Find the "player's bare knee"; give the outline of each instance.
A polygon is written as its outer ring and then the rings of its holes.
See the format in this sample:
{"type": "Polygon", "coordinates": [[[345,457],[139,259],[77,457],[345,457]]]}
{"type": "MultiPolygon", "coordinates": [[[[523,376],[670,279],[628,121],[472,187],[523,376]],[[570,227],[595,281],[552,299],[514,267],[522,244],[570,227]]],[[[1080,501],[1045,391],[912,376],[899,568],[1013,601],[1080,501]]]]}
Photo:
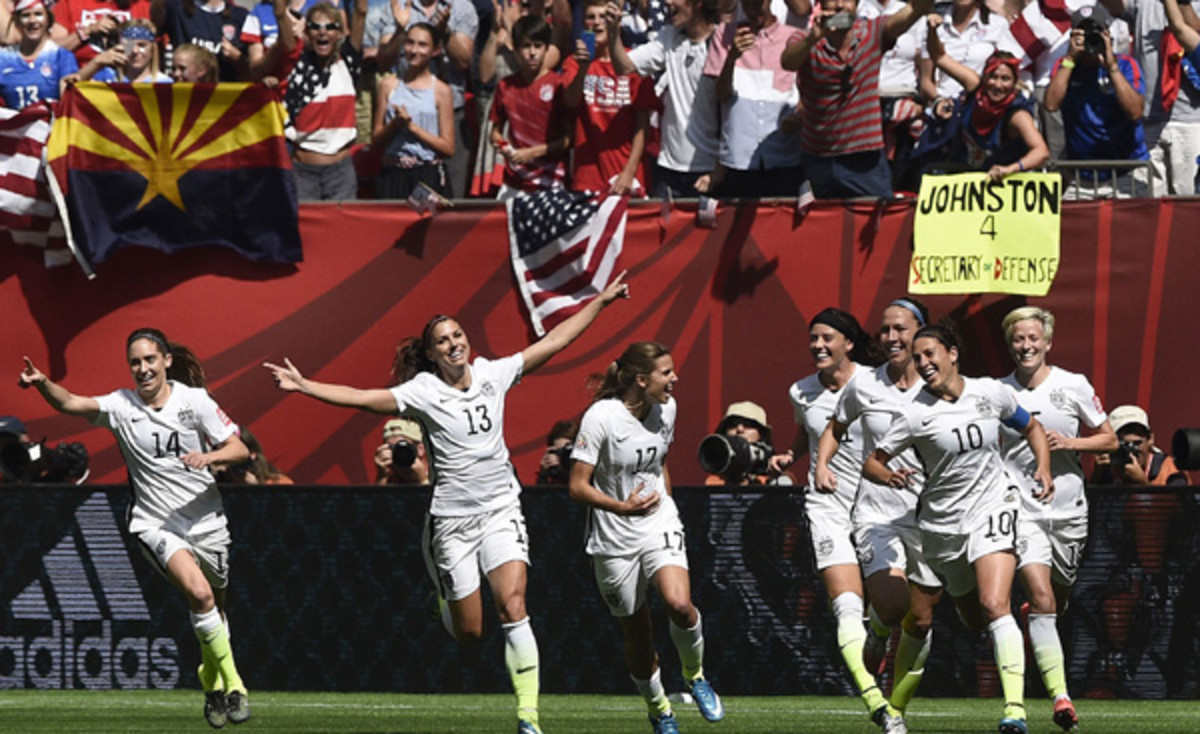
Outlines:
{"type": "Polygon", "coordinates": [[[686,596],[680,596],[672,598],[664,599],[668,609],[668,613],[673,623],[680,627],[691,628],[695,624],[697,616],[697,612],[690,599],[686,596]]]}
{"type": "Polygon", "coordinates": [[[1057,614],[1057,602],[1054,593],[1049,589],[1033,593],[1030,599],[1030,613],[1035,614],[1057,614]]]}
{"type": "Polygon", "coordinates": [[[498,605],[498,613],[502,624],[510,624],[521,621],[528,616],[525,605],[525,599],[521,596],[513,595],[498,605]]]}
{"type": "Polygon", "coordinates": [[[192,583],[183,587],[183,591],[187,598],[189,609],[194,612],[203,613],[213,609],[215,605],[215,597],[211,588],[207,583],[202,580],[199,582],[192,583]]]}

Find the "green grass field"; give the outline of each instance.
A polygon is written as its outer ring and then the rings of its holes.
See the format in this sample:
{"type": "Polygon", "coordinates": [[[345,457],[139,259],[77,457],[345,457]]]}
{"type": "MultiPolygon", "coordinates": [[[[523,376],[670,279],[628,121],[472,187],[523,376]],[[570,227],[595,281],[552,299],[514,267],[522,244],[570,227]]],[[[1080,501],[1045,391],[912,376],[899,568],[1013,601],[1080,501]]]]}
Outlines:
{"type": "MultiPolygon", "coordinates": [[[[509,695],[406,695],[255,692],[251,697],[253,717],[240,727],[226,726],[242,734],[257,732],[387,734],[435,734],[446,733],[511,734],[515,729],[509,695]]],[[[202,698],[198,692],[178,691],[128,692],[82,692],[0,691],[0,731],[6,734],[144,732],[155,734],[210,731],[201,714],[202,698]]],[[[876,730],[853,700],[840,698],[792,697],[727,697],[727,719],[718,725],[708,724],[690,706],[676,706],[683,733],[738,734],[813,732],[820,734],[867,734],[876,730]]],[[[644,708],[634,695],[624,696],[543,696],[542,723],[546,734],[649,734],[644,708]]],[[[1200,732],[1200,702],[1080,701],[1083,734],[1200,732]]],[[[917,700],[908,714],[910,731],[919,734],[994,733],[1000,707],[998,701],[950,699],[917,700]]],[[[1031,733],[1059,732],[1051,721],[1048,701],[1030,701],[1031,733]]]]}

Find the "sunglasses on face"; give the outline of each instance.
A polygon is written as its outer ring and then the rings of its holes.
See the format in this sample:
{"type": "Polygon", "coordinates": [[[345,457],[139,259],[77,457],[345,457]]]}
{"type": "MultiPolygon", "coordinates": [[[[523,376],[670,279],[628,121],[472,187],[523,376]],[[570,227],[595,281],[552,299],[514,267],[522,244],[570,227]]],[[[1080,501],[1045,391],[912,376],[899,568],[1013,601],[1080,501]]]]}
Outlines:
{"type": "Polygon", "coordinates": [[[306,26],[308,31],[338,31],[342,29],[341,23],[337,21],[333,21],[324,23],[314,22],[308,22],[306,26]]]}

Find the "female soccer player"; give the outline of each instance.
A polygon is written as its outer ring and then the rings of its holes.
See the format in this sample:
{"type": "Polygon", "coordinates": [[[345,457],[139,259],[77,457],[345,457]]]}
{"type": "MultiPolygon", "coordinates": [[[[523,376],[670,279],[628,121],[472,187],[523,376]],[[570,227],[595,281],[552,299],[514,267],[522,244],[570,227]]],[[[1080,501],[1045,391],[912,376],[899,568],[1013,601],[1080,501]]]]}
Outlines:
{"type": "Polygon", "coordinates": [[[810,321],[810,349],[817,371],[790,386],[789,395],[799,429],[791,449],[771,458],[772,467],[779,472],[789,467],[801,453],[811,453],[805,507],[816,568],[826,589],[836,621],[839,649],[873,721],[887,732],[902,731],[903,721],[898,711],[890,707],[879,688],[872,672],[867,670],[862,659],[866,633],[863,623],[863,587],[853,539],[851,514],[862,466],[862,421],[851,422],[843,436],[842,445],[828,462],[830,469],[841,478],[835,483],[818,484],[815,477],[819,439],[827,426],[843,390],[867,370],[860,370],[860,365],[874,362],[872,342],[853,315],[833,307],[824,309],[810,321]]]}
{"type": "Polygon", "coordinates": [[[1005,703],[999,734],[1027,734],[1024,704],[1024,654],[1022,634],[1011,614],[1011,587],[1016,565],[1015,542],[1020,490],[1006,474],[1000,452],[1000,427],[1002,423],[1024,436],[1037,460],[1033,498],[1047,503],[1054,497],[1048,443],[1042,426],[1017,402],[1014,393],[995,379],[962,377],[958,371],[959,346],[956,334],[946,325],[928,325],[919,330],[914,341],[914,362],[926,385],[908,409],[899,413],[864,464],[863,475],[874,482],[899,489],[906,488],[912,469],[887,467],[892,458],[911,446],[915,449],[926,472],[919,517],[924,557],[955,601],[961,618],[974,629],[986,626],[991,635],[1005,703]]]}
{"type": "MultiPolygon", "coordinates": [[[[868,611],[870,625],[863,653],[866,669],[876,676],[882,672],[892,628],[903,622],[895,663],[894,684],[890,702],[902,715],[920,682],[930,650],[933,609],[941,595],[941,583],[923,559],[915,512],[923,478],[920,463],[913,451],[904,451],[892,460],[891,467],[912,469],[907,487],[901,491],[860,479],[852,515],[855,542],[870,604],[868,611]]],[[[929,321],[928,309],[913,298],[894,299],[884,310],[877,340],[888,361],[848,383],[838,399],[835,414],[820,438],[814,474],[817,489],[836,492],[838,476],[828,467],[850,426],[860,419],[864,443],[857,448],[865,458],[890,425],[894,412],[904,410],[920,393],[923,383],[913,362],[912,347],[915,332],[929,321]]]]}
{"type": "Polygon", "coordinates": [[[503,438],[505,395],[523,376],[533,372],[576,339],[611,302],[629,294],[621,272],[598,297],[522,351],[502,359],[470,358],[470,343],[460,324],[449,316],[437,315],[426,324],[421,336],[401,343],[393,370],[400,384],[388,389],[362,389],[318,382],[304,377],[288,359],[283,366],[266,363],[281,390],[296,391],[334,405],[410,417],[420,421],[430,448],[434,480],[433,496],[424,532],[425,563],[438,592],[445,627],[460,643],[478,640],[484,631],[480,571],[487,577],[506,638],[505,660],[517,698],[518,734],[538,733],[539,652],[525,607],[528,543],[519,497],[520,489],[503,438]]]}
{"type": "Polygon", "coordinates": [[[1048,505],[1033,500],[1032,491],[1037,464],[1028,444],[1006,429],[1003,435],[1005,465],[1010,475],[1022,486],[1022,504],[1017,530],[1020,575],[1030,600],[1021,610],[1029,616],[1026,631],[1046,688],[1054,702],[1053,720],[1066,731],[1078,725],[1078,717],[1068,694],[1062,648],[1057,629],[1057,609],[1066,607],[1088,534],[1088,514],[1084,476],[1078,453],[1082,451],[1105,453],[1117,450],[1118,440],[1088,378],[1048,364],[1047,355],[1053,344],[1055,317],[1047,310],[1028,306],[1012,310],[1002,321],[1005,338],[1017,368],[1002,381],[1015,391],[1020,402],[1038,416],[1047,433],[1055,490],[1054,501],[1048,505]],[[1081,424],[1087,426],[1091,435],[1081,436],[1081,424]]]}
{"type": "Polygon", "coordinates": [[[250,714],[247,691],[236,669],[225,623],[217,602],[228,586],[230,538],[219,492],[209,467],[242,462],[250,456],[234,425],[205,390],[166,379],[172,364],[171,349],[165,336],[158,329],[140,328],[129,336],[125,350],[136,389],[121,389],[100,397],[77,396],[49,379],[27,358],[18,382],[22,387],[35,386],[54,410],[82,417],[111,430],[124,456],[135,495],[128,529],[170,582],[182,591],[189,607],[193,628],[200,641],[203,661],[199,675],[206,692],[205,717],[213,728],[245,722],[250,714]],[[224,682],[223,690],[214,689],[218,674],[224,682]]]}
{"type": "Polygon", "coordinates": [[[673,498],[665,458],[674,433],[676,404],[671,395],[678,379],[672,358],[664,345],[649,341],[632,343],[608,368],[595,399],[584,415],[574,449],[569,491],[572,499],[588,506],[586,549],[591,558],[599,591],[623,630],[626,663],[637,689],[646,700],[654,734],[678,734],[678,726],[662,684],[646,596],[646,585],[652,583],[668,608],[671,637],[679,653],[683,675],[704,718],[716,722],[724,717],[723,705],[703,674],[704,640],[700,613],[691,600],[684,532],[673,498]]]}

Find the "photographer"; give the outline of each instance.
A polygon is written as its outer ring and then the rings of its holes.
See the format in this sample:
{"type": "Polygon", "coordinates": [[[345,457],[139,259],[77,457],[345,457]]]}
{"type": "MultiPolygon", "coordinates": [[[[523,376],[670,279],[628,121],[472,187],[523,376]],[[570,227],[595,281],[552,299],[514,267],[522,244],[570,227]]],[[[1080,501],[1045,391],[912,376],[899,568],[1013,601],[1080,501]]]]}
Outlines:
{"type": "Polygon", "coordinates": [[[1172,457],[1156,447],[1146,412],[1138,406],[1126,405],[1114,409],[1109,415],[1109,421],[1117,435],[1119,443],[1117,450],[1109,454],[1098,454],[1091,480],[1091,484],[1138,486],[1185,486],[1189,484],[1188,475],[1178,469],[1172,457]]]}
{"type": "Polygon", "coordinates": [[[416,421],[404,418],[396,418],[387,421],[383,430],[383,443],[377,447],[373,459],[376,469],[375,485],[425,485],[430,483],[428,462],[421,427],[416,421]]]}
{"type": "Polygon", "coordinates": [[[571,462],[570,456],[572,448],[578,429],[578,424],[571,420],[562,420],[555,423],[547,437],[547,447],[540,461],[536,479],[536,484],[568,484],[571,462]]]}
{"type": "MultiPolygon", "coordinates": [[[[702,445],[701,464],[708,471],[714,468],[706,458],[716,455],[728,461],[728,468],[724,474],[710,473],[705,480],[705,485],[748,485],[755,484],[794,485],[794,477],[789,473],[777,474],[769,470],[767,463],[773,452],[771,444],[771,428],[767,421],[765,410],[757,404],[749,401],[741,401],[729,405],[724,416],[715,429],[713,436],[707,437],[702,445]],[[747,444],[746,456],[749,461],[739,461],[739,449],[742,444],[747,444]],[[710,442],[715,435],[733,440],[710,442]],[[715,454],[710,454],[704,450],[710,447],[715,454]]],[[[724,460],[711,463],[726,463],[724,460]]]]}
{"type": "Polygon", "coordinates": [[[89,457],[86,448],[80,443],[61,443],[52,449],[44,441],[40,443],[32,441],[22,421],[15,416],[0,416],[0,483],[21,483],[56,484],[60,483],[81,484],[89,477],[88,465],[89,457]]]}
{"type": "MultiPolygon", "coordinates": [[[[1053,112],[1061,109],[1066,133],[1066,147],[1063,158],[1070,160],[1148,160],[1149,156],[1141,123],[1145,88],[1140,65],[1131,56],[1113,53],[1111,35],[1107,27],[1111,17],[1102,4],[1074,12],[1067,55],[1058,62],[1045,96],[1045,108],[1053,112]]],[[[1064,193],[1064,199],[1085,199],[1145,195],[1145,171],[1140,169],[1132,176],[1125,174],[1112,180],[1108,171],[1080,171],[1064,193]]]]}

